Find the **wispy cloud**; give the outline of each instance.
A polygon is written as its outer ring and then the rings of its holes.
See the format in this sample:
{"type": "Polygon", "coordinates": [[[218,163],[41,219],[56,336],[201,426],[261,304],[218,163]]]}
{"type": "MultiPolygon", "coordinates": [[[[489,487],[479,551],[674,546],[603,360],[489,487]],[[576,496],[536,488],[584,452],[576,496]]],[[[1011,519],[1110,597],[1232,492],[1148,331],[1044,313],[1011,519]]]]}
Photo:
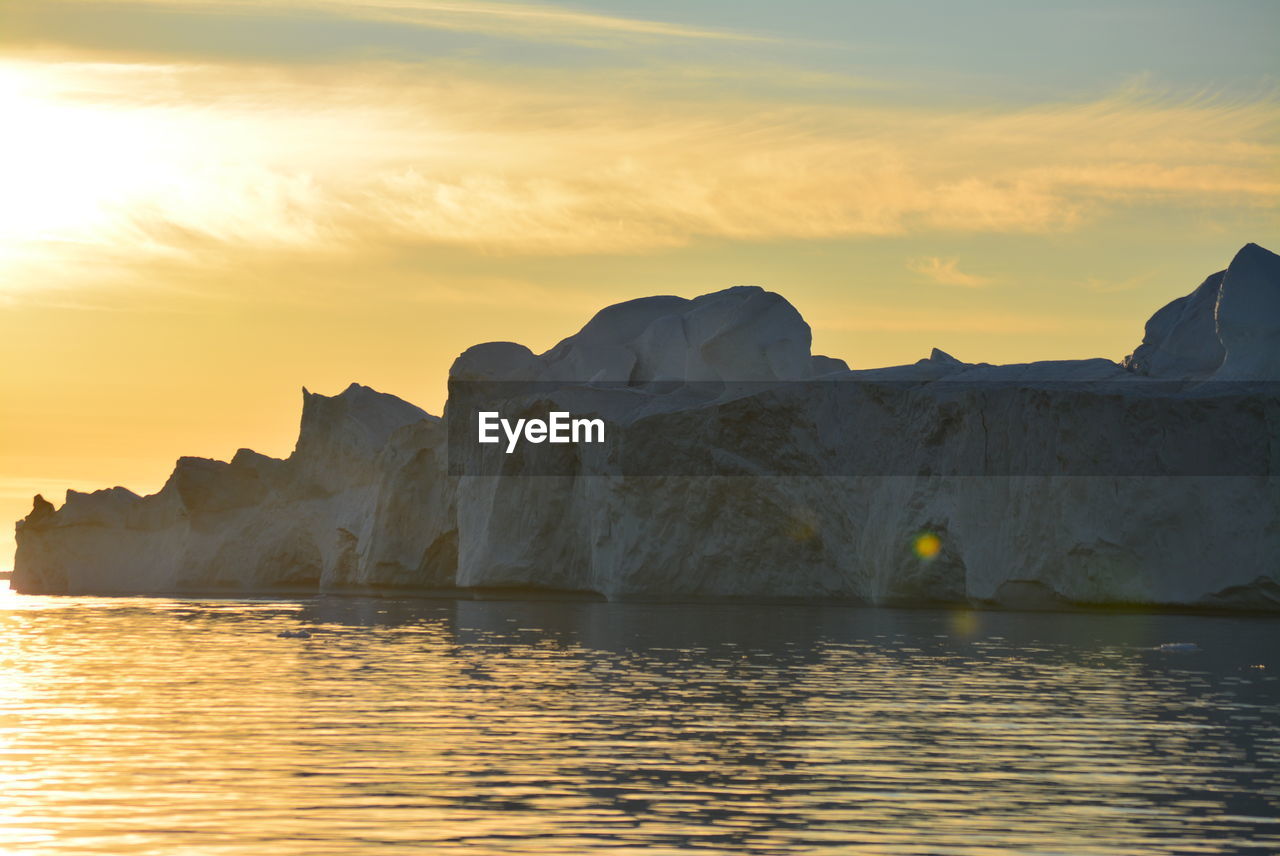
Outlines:
{"type": "MultiPolygon", "coordinates": [[[[589,13],[551,5],[523,3],[447,2],[431,0],[308,0],[317,8],[354,16],[380,19],[422,26],[485,32],[499,31],[506,35],[534,36],[582,41],[621,36],[707,40],[750,41],[766,41],[762,37],[728,31],[690,27],[658,21],[589,13]]],[[[257,5],[257,1],[242,0],[238,5],[257,5]]],[[[299,4],[277,4],[295,9],[299,4]]]]}
{"type": "MultiPolygon", "coordinates": [[[[1274,101],[1155,98],[1130,91],[1090,102],[966,110],[886,105],[880,101],[809,105],[761,97],[663,99],[628,75],[501,80],[459,69],[372,64],[301,70],[223,65],[87,64],[0,62],[0,108],[24,133],[0,138],[0,262],[14,282],[50,281],[140,260],[217,264],[230,249],[340,254],[377,247],[431,245],[507,254],[633,253],[687,245],[701,239],[772,240],[972,233],[1047,233],[1071,230],[1144,203],[1206,211],[1272,207],[1280,198],[1274,101]]],[[[960,269],[954,259],[923,259],[911,269],[946,285],[977,286],[986,278],[960,269]]]]}
{"type": "Polygon", "coordinates": [[[937,257],[928,257],[908,260],[907,269],[942,285],[976,288],[987,286],[993,282],[992,278],[965,273],[959,270],[957,258],[942,259],[937,257]]]}
{"type": "MultiPolygon", "coordinates": [[[[692,27],[663,21],[588,12],[552,4],[520,2],[454,2],[450,0],[122,0],[111,0],[117,12],[127,14],[128,7],[203,14],[232,12],[243,15],[306,15],[315,13],[352,20],[389,23],[404,26],[492,35],[509,38],[577,44],[595,44],[622,39],[660,39],[759,42],[773,41],[769,37],[720,29],[692,27]]],[[[100,0],[58,0],[65,5],[92,5],[100,0]]]]}

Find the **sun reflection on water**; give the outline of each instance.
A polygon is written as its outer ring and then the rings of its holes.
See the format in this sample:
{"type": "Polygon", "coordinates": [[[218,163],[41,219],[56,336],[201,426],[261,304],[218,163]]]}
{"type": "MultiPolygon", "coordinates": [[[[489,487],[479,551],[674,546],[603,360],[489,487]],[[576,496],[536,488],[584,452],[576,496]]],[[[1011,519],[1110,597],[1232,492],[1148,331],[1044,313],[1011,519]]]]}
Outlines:
{"type": "Polygon", "coordinates": [[[265,601],[22,597],[3,591],[0,606],[0,846],[5,853],[418,853],[765,852],[769,853],[1240,852],[1278,844],[1280,696],[1271,662],[1277,622],[1241,619],[866,610],[844,608],[351,600],[265,601]],[[1149,650],[1167,636],[1199,638],[1204,653],[1178,659],[1149,650]],[[301,626],[310,639],[281,639],[275,634],[301,626]]]}

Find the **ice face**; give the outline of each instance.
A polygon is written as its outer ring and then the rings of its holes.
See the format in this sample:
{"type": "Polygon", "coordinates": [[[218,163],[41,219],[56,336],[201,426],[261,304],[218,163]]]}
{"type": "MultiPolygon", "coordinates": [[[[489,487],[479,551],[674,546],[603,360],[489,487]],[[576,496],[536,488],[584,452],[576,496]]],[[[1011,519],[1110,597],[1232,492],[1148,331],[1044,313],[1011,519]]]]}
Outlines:
{"type": "MultiPolygon", "coordinates": [[[[1280,257],[1249,244],[1220,272],[1151,317],[1143,342],[1122,365],[1103,359],[975,366],[938,351],[912,365],[871,369],[812,354],[810,328],[786,299],[757,287],[736,287],[695,298],[651,297],[611,306],[543,355],[509,342],[485,343],[464,351],[450,370],[451,396],[462,384],[492,381],[547,384],[571,401],[566,412],[593,408],[625,427],[660,421],[689,442],[689,456],[765,473],[754,477],[671,472],[635,479],[590,456],[569,451],[565,474],[552,477],[450,475],[446,423],[395,397],[354,384],[336,397],[305,392],[298,448],[284,461],[241,450],[230,463],[184,457],[161,492],[142,498],[119,487],[90,494],[71,492],[59,510],[41,498],[19,528],[14,586],[22,591],[343,590],[510,588],[591,591],[605,597],[796,597],[884,603],[1002,604],[1032,609],[1122,603],[1280,609],[1280,482],[1274,474],[1278,404],[1270,386],[1238,393],[1227,381],[1280,380],[1280,257]],[[1156,470],[1079,474],[1016,468],[1024,461],[1161,460],[1171,434],[1228,462],[1248,452],[1262,462],[1250,472],[1162,475],[1156,470]],[[1112,442],[1096,421],[1098,400],[1127,430],[1112,442]],[[1263,434],[1261,446],[1241,433],[1224,445],[1214,430],[1236,423],[1263,434]],[[868,473],[841,467],[849,447],[884,469],[868,473]],[[976,460],[1010,466],[1008,472],[974,477],[964,468],[976,460]],[[1166,405],[1180,395],[1193,406],[1174,422],[1166,405]],[[805,475],[770,474],[781,460],[805,475]],[[1018,392],[1016,400],[983,392],[992,388],[1018,392]],[[733,394],[692,395],[707,385],[733,394]],[[1065,382],[1075,398],[1053,394],[1065,382]]],[[[633,432],[631,452],[640,460],[662,460],[670,451],[633,432]]]]}

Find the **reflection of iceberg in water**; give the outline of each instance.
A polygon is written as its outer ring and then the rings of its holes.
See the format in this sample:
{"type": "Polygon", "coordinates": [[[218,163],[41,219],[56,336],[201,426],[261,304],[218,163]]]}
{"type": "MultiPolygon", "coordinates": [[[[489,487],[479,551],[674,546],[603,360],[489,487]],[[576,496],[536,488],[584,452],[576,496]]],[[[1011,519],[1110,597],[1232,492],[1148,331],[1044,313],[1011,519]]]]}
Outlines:
{"type": "Polygon", "coordinates": [[[447,421],[357,384],[333,398],[305,392],[298,448],[284,461],[242,450],[228,463],[184,457],[160,493],[141,498],[122,488],[69,496],[60,510],[41,498],[20,528],[14,587],[24,592],[291,591],[462,593],[480,597],[541,591],[586,599],[776,598],[878,603],[1002,605],[1052,610],[1082,604],[1193,605],[1227,609],[1280,609],[1280,490],[1272,469],[1280,441],[1280,257],[1248,244],[1226,269],[1151,317],[1142,343],[1121,365],[1101,359],[1000,366],[966,364],[938,350],[914,365],[852,371],[840,360],[811,354],[809,326],[783,297],[757,288],[734,288],[697,298],[652,297],[609,307],[544,355],[512,343],[479,344],[460,355],[451,370],[447,421]],[[607,419],[613,439],[607,447],[541,447],[534,454],[489,458],[459,440],[475,394],[505,388],[507,405],[598,414],[607,419]]]}

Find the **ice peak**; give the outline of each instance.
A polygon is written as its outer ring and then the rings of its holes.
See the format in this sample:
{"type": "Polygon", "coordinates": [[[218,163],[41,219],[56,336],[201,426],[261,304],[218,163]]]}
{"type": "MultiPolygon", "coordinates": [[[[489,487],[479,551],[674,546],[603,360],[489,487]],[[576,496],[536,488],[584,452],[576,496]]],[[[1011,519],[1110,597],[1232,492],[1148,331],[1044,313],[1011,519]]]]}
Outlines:
{"type": "Polygon", "coordinates": [[[1220,380],[1280,380],[1280,256],[1250,242],[1235,255],[1223,276],[1215,308],[1215,324],[1217,337],[1225,351],[1224,359],[1214,378],[1220,380]]]}

